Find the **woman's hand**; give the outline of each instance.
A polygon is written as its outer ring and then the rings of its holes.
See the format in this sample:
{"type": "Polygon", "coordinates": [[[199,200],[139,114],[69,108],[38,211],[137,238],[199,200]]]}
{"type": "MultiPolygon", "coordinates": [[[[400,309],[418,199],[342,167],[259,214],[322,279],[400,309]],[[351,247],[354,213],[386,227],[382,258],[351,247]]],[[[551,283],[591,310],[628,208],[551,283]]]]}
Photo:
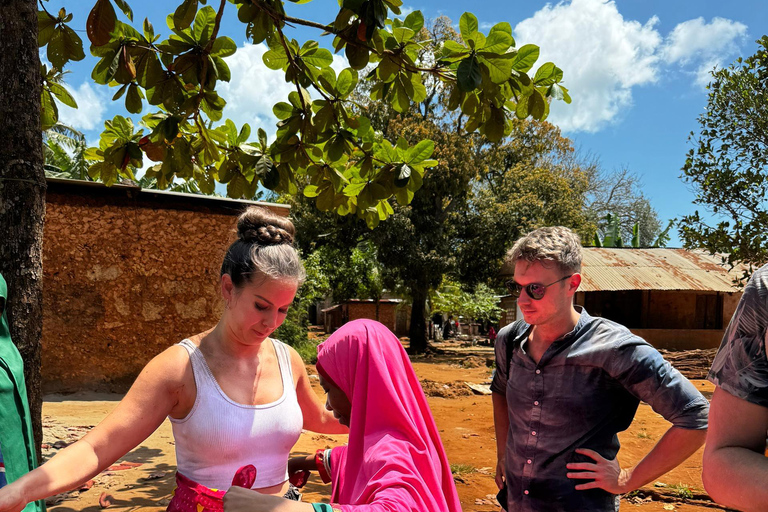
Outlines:
{"type": "Polygon", "coordinates": [[[19,512],[26,506],[27,502],[26,498],[20,490],[18,485],[10,484],[0,490],[0,512],[19,512]]]}

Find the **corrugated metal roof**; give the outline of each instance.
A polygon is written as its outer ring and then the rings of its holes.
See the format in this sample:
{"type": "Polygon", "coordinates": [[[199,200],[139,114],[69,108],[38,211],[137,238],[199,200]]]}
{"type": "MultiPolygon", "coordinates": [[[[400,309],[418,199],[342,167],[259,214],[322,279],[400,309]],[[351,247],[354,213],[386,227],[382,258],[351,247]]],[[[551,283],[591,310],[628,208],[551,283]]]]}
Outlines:
{"type": "MultiPolygon", "coordinates": [[[[728,266],[721,263],[722,259],[720,255],[710,255],[703,251],[664,248],[646,249],[624,248],[583,248],[582,281],[579,291],[662,290],[676,290],[730,292],[741,291],[734,283],[734,279],[742,276],[743,267],[738,266],[729,271],[728,266]]],[[[512,275],[513,267],[507,262],[502,271],[502,275],[512,275]]]]}
{"type": "Polygon", "coordinates": [[[729,272],[727,265],[721,264],[721,257],[701,251],[691,251],[680,249],[584,248],[582,270],[583,279],[579,291],[655,290],[687,290],[729,292],[739,291],[733,279],[741,276],[742,269],[738,266],[729,272]]]}

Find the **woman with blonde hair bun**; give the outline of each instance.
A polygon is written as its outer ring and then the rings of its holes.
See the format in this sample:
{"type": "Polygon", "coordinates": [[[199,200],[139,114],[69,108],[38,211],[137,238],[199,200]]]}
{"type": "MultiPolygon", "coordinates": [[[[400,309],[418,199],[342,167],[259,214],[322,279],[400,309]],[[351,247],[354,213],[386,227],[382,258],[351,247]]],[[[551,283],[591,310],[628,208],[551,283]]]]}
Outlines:
{"type": "Polygon", "coordinates": [[[260,207],[249,207],[237,220],[238,239],[229,247],[221,267],[220,290],[226,307],[215,328],[189,337],[158,355],[146,365],[124,398],[108,416],[79,441],[61,451],[48,462],[0,490],[0,512],[21,510],[27,503],[75,488],[94,477],[153,433],[168,416],[172,424],[177,458],[177,488],[168,509],[172,511],[220,510],[222,493],[234,482],[265,494],[297,498],[298,494],[288,482],[287,464],[289,453],[303,429],[324,433],[348,432],[323,405],[310,386],[304,363],[294,349],[269,336],[282,323],[306,274],[293,243],[295,231],[291,221],[260,207]]]}

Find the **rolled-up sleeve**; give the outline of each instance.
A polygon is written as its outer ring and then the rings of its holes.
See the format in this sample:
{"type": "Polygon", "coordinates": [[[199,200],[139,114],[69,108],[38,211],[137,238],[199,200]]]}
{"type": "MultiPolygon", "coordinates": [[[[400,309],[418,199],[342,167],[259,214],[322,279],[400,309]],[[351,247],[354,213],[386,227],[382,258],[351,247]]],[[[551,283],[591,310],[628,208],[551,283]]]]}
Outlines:
{"type": "Polygon", "coordinates": [[[764,407],[768,407],[768,355],[766,351],[768,344],[768,264],[755,272],[746,287],[727,329],[708,376],[709,380],[733,396],[764,407]]]}
{"type": "Polygon", "coordinates": [[[706,429],[708,424],[709,403],[693,384],[668,362],[663,357],[657,350],[639,337],[632,335],[618,342],[611,362],[609,371],[631,394],[650,405],[654,411],[661,415],[676,427],[687,429],[706,429]]]}

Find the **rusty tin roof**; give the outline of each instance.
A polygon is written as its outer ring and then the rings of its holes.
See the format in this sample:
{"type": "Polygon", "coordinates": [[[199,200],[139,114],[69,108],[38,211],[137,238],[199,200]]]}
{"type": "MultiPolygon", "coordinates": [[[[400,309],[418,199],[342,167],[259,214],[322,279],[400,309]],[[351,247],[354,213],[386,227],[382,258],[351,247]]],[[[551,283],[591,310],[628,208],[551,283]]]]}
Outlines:
{"type": "MultiPolygon", "coordinates": [[[[711,255],[703,251],[663,248],[638,249],[634,248],[590,248],[583,248],[582,281],[578,291],[660,290],[676,290],[730,292],[737,292],[741,290],[735,283],[735,279],[742,277],[743,267],[738,265],[730,271],[727,264],[722,264],[722,255],[711,255]]],[[[511,275],[513,268],[507,262],[501,274],[511,275]]]]}

